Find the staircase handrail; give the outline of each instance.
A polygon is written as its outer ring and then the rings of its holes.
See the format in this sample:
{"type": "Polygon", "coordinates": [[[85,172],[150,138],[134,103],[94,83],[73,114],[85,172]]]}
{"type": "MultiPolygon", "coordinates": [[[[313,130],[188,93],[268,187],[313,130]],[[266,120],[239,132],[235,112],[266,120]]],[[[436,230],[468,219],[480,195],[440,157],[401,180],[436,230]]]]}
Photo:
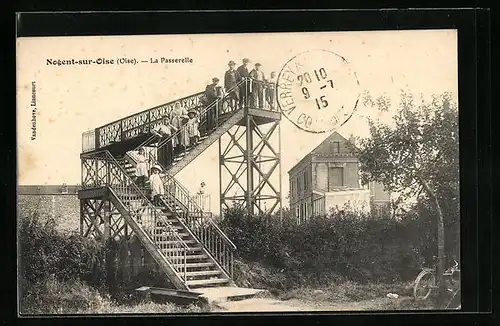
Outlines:
{"type": "MultiPolygon", "coordinates": [[[[224,95],[220,98],[216,99],[203,109],[198,112],[199,116],[203,116],[206,113],[218,103],[224,100],[229,96],[230,96],[232,92],[240,88],[238,87],[245,83],[249,83],[250,79],[249,77],[244,77],[243,79],[234,86],[228,90],[226,90],[224,95]]],[[[187,124],[186,124],[180,128],[173,134],[168,138],[160,142],[157,147],[158,149],[160,148],[173,138],[178,136],[181,132],[187,128],[188,128],[187,124]]],[[[136,149],[139,148],[138,146],[136,149]]],[[[238,110],[233,110],[236,111],[238,110]]]]}
{"type": "MultiPolygon", "coordinates": [[[[208,216],[203,214],[205,214],[202,209],[196,202],[190,194],[187,188],[186,188],[178,181],[166,171],[165,167],[162,166],[160,162],[156,161],[156,159],[149,153],[151,159],[156,163],[153,164],[158,164],[166,173],[163,175],[169,178],[169,180],[173,181],[176,187],[178,187],[183,190],[187,199],[192,206],[196,209],[196,213],[199,213],[202,218],[203,219],[212,225],[213,225],[216,230],[228,243],[235,251],[237,248],[236,246],[219,227],[213,220],[212,213],[208,212],[208,216]]],[[[189,215],[189,206],[183,203],[188,210],[189,215]]],[[[172,192],[167,188],[164,190],[170,193],[172,192]]]]}
{"type": "MultiPolygon", "coordinates": [[[[149,161],[153,163],[153,165],[159,165],[162,169],[164,173],[161,177],[162,180],[165,186],[165,182],[163,179],[168,177],[168,181],[172,181],[175,185],[175,187],[177,187],[182,190],[184,195],[190,202],[193,206],[201,211],[201,207],[192,199],[192,197],[189,192],[188,189],[175,179],[161,163],[157,161],[153,155],[149,152],[148,155],[149,161]]],[[[127,158],[137,164],[137,162],[135,158],[128,152],[124,154],[127,158]]],[[[166,192],[169,189],[165,188],[166,192]]],[[[185,205],[184,202],[183,205],[185,205]]]]}
{"type": "MultiPolygon", "coordinates": [[[[114,164],[130,182],[135,191],[144,199],[146,204],[156,213],[157,209],[151,202],[149,198],[144,194],[136,184],[130,177],[123,168],[116,160],[111,154],[108,150],[102,150],[89,154],[82,154],[83,158],[84,157],[88,156],[89,158],[98,157],[102,152],[105,156],[105,160],[109,160],[114,163],[114,164]]],[[[182,238],[178,234],[163,216],[162,214],[158,214],[164,225],[169,229],[170,233],[174,235],[179,242],[183,245],[185,250],[189,249],[189,248],[182,238]]],[[[156,243],[152,239],[148,236],[153,243],[156,243]]]]}
{"type": "MultiPolygon", "coordinates": [[[[222,99],[220,99],[216,100],[211,103],[205,108],[199,112],[200,116],[205,113],[211,108],[219,101],[223,99],[228,95],[230,94],[247,80],[247,76],[239,82],[234,86],[228,90],[226,90],[224,95],[222,99]]],[[[135,147],[132,151],[135,151],[142,147],[146,146],[152,142],[153,141],[154,141],[157,136],[153,135],[152,136],[148,138],[139,145],[135,147]]],[[[172,139],[173,137],[177,137],[184,128],[187,128],[187,126],[184,126],[179,129],[167,139],[161,142],[162,143],[157,145],[158,148],[162,146],[168,141],[172,139]]],[[[203,92],[199,92],[194,94],[194,96],[202,94],[204,94],[204,90],[203,92]]],[[[176,101],[170,102],[168,103],[174,103],[178,101],[177,99],[176,101]]],[[[157,120],[162,120],[163,118],[159,119],[157,120]]]]}

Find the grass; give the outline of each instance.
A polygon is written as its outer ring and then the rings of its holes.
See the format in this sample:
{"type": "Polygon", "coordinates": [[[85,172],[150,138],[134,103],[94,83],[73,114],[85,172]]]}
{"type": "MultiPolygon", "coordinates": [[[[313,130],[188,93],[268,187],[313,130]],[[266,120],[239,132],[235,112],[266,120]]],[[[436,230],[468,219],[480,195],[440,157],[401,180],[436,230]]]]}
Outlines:
{"type": "Polygon", "coordinates": [[[412,284],[406,283],[384,284],[380,283],[360,284],[349,281],[345,281],[340,283],[332,283],[318,288],[314,288],[309,286],[304,286],[280,293],[279,298],[283,300],[298,299],[310,301],[348,302],[352,301],[373,300],[371,299],[385,298],[388,293],[395,293],[401,296],[411,296],[412,284]]]}
{"type": "Polygon", "coordinates": [[[38,284],[30,288],[25,295],[21,303],[21,314],[25,315],[56,314],[132,314],[153,313],[157,314],[168,313],[172,314],[209,312],[212,308],[205,306],[198,306],[194,305],[186,306],[181,306],[171,303],[156,303],[144,300],[132,300],[127,303],[119,303],[112,299],[109,295],[103,294],[86,284],[76,280],[72,281],[64,282],[59,281],[52,277],[48,277],[46,281],[38,284]]]}

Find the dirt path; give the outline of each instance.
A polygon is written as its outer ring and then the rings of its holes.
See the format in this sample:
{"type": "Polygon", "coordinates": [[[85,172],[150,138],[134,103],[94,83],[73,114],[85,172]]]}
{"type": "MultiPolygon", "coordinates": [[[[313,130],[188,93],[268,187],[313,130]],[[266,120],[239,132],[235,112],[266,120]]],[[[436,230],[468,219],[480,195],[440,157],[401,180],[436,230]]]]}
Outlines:
{"type": "Polygon", "coordinates": [[[402,300],[401,296],[399,299],[380,298],[372,300],[368,300],[355,302],[343,302],[339,303],[325,302],[308,302],[295,299],[291,300],[283,301],[272,298],[255,298],[239,301],[233,301],[218,303],[218,307],[216,311],[235,312],[270,312],[293,311],[351,311],[374,310],[380,310],[389,305],[393,300],[402,300]]]}

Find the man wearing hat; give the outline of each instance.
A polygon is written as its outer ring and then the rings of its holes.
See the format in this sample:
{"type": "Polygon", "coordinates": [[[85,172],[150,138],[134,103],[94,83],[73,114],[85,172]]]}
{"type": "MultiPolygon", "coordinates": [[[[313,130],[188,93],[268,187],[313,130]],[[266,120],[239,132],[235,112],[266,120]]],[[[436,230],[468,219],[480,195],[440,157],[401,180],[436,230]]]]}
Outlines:
{"type": "Polygon", "coordinates": [[[153,199],[153,204],[156,206],[161,206],[161,198],[164,194],[164,185],[162,180],[161,179],[160,173],[162,169],[159,165],[156,165],[151,168],[151,174],[149,178],[150,182],[151,190],[151,195],[153,199]]]}
{"type": "Polygon", "coordinates": [[[252,105],[258,106],[259,108],[263,108],[263,103],[264,93],[263,95],[265,78],[264,74],[261,69],[261,63],[256,63],[254,69],[250,72],[250,76],[252,80],[252,88],[251,97],[252,105]]]}
{"type": "Polygon", "coordinates": [[[216,123],[219,103],[217,102],[221,95],[221,91],[220,86],[218,86],[219,79],[215,76],[212,80],[212,84],[207,85],[205,92],[205,96],[207,99],[207,106],[208,110],[206,111],[207,127],[207,131],[210,132],[211,130],[216,128],[216,123]]]}
{"type": "Polygon", "coordinates": [[[240,107],[243,107],[244,102],[246,105],[248,100],[247,96],[249,95],[250,90],[249,71],[248,67],[247,67],[250,62],[250,59],[246,58],[244,58],[242,62],[243,64],[239,67],[237,69],[240,79],[236,81],[239,82],[242,80],[246,80],[244,81],[246,82],[239,86],[240,92],[239,100],[240,104],[240,107]]]}
{"type": "Polygon", "coordinates": [[[241,77],[238,72],[235,68],[235,62],[230,60],[228,64],[229,70],[225,74],[224,82],[224,86],[229,98],[231,107],[234,108],[237,103],[238,103],[239,99],[239,90],[236,86],[241,77]]]}

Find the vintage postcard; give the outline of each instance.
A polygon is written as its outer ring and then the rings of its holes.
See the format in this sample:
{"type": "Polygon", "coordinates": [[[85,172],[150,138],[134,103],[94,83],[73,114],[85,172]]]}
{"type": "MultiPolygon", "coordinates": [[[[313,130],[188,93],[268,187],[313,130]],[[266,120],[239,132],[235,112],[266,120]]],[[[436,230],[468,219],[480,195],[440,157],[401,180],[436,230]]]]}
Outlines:
{"type": "Polygon", "coordinates": [[[108,36],[26,37],[17,38],[17,89],[19,309],[20,315],[45,314],[180,313],[460,309],[460,248],[457,30],[396,30],[388,31],[108,36]]]}

